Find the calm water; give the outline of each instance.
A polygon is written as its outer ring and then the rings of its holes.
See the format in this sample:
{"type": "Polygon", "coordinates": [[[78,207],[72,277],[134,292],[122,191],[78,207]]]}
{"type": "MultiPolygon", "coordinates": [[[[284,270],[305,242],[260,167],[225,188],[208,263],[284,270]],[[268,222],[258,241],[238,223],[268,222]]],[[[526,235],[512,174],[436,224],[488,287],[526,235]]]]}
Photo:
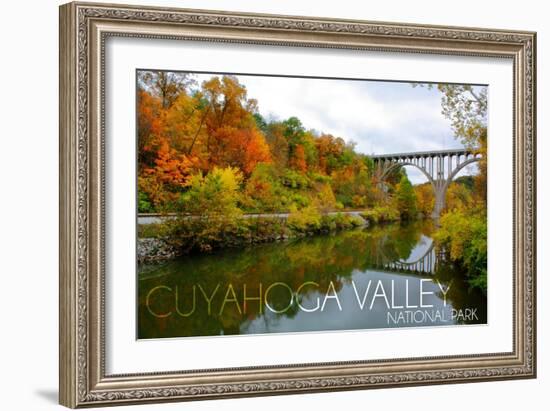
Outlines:
{"type": "Polygon", "coordinates": [[[429,221],[404,225],[397,224],[342,232],[337,234],[255,246],[248,249],[226,250],[211,254],[189,256],[163,264],[140,266],[138,276],[138,338],[150,338],[246,334],[449,325],[486,323],[486,299],[480,291],[470,289],[461,270],[445,261],[445,257],[434,246],[430,236],[433,229],[429,221]]]}

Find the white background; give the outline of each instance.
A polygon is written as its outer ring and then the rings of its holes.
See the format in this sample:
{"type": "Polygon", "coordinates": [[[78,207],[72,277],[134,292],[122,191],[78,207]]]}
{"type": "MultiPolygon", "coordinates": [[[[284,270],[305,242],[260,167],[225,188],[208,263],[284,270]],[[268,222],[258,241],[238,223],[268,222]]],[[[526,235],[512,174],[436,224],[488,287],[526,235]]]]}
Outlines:
{"type": "MultiPolygon", "coordinates": [[[[58,178],[57,129],[58,1],[42,1],[3,3],[1,33],[2,53],[0,107],[2,154],[0,165],[1,254],[3,279],[0,299],[2,328],[0,344],[1,408],[31,410],[57,409],[57,357],[58,343],[57,320],[58,284],[57,269],[58,247],[57,220],[58,178]]],[[[548,80],[543,74],[550,71],[548,12],[543,7],[544,2],[531,1],[513,2],[484,2],[463,0],[459,3],[424,1],[361,2],[346,0],[336,2],[267,0],[261,1],[153,1],[156,5],[219,9],[376,20],[538,30],[538,53],[539,171],[538,182],[550,179],[550,166],[542,157],[550,148],[544,137],[550,133],[548,118],[544,116],[550,109],[547,96],[548,80]]],[[[548,344],[550,306],[546,298],[539,300],[539,378],[534,380],[407,388],[201,402],[189,404],[144,405],[125,409],[231,410],[299,408],[330,409],[348,407],[379,409],[435,410],[443,407],[447,410],[482,409],[545,409],[550,386],[548,344]]],[[[542,227],[548,226],[548,217],[541,212],[549,207],[548,190],[539,182],[539,292],[542,296],[550,286],[548,275],[548,257],[544,255],[545,238],[542,227]]],[[[151,3],[133,0],[134,3],[151,3]]]]}

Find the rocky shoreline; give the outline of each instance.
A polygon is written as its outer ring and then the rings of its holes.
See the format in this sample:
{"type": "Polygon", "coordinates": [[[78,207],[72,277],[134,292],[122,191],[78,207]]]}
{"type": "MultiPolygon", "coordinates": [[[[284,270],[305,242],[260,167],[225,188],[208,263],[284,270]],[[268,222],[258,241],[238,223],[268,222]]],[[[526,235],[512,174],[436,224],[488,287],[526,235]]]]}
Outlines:
{"type": "Polygon", "coordinates": [[[166,239],[160,238],[138,238],[137,243],[137,257],[138,263],[150,263],[159,262],[175,258],[181,255],[181,251],[169,243],[166,239]]]}

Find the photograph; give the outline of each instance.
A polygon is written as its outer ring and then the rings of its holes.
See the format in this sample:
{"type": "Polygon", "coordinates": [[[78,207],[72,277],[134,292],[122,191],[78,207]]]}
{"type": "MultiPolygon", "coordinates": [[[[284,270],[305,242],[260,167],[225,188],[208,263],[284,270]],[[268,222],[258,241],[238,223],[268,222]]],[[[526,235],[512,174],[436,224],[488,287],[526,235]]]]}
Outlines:
{"type": "Polygon", "coordinates": [[[488,308],[487,243],[488,85],[378,80],[374,79],[284,76],[271,74],[199,72],[136,68],[136,254],[137,288],[136,293],[137,339],[146,339],[429,327],[486,325],[488,308]]]}

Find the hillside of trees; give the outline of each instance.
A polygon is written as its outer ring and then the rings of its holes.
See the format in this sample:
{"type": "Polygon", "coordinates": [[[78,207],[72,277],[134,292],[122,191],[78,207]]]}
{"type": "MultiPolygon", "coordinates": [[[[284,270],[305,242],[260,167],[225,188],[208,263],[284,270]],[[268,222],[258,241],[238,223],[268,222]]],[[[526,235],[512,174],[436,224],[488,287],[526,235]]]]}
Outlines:
{"type": "Polygon", "coordinates": [[[141,71],[138,78],[138,173],[139,213],[183,212],[199,214],[222,207],[221,202],[233,202],[238,209],[244,212],[286,212],[312,206],[323,212],[346,209],[361,209],[383,206],[398,210],[403,218],[411,217],[416,213],[415,194],[404,171],[398,170],[386,180],[386,189],[383,193],[374,179],[372,162],[367,155],[356,152],[353,143],[346,143],[343,138],[309,129],[296,117],[280,120],[267,120],[259,114],[257,101],[248,98],[245,87],[234,76],[215,76],[199,85],[189,75],[182,73],[141,71]]]}

